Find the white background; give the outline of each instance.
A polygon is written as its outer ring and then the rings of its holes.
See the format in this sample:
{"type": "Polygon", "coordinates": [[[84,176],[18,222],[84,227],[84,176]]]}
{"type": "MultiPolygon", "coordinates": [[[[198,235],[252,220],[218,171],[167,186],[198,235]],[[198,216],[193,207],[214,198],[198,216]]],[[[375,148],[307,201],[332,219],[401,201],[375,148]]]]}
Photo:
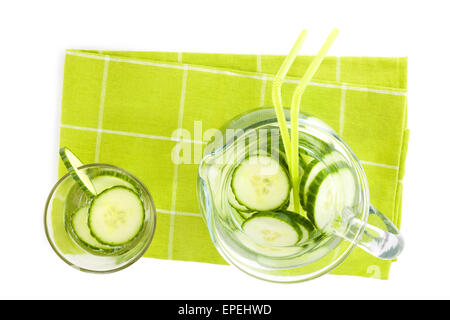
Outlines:
{"type": "Polygon", "coordinates": [[[192,299],[267,299],[366,298],[385,299],[408,298],[450,298],[449,248],[450,212],[447,201],[450,195],[449,180],[450,75],[448,43],[450,26],[446,1],[261,1],[111,1],[3,1],[0,5],[0,165],[2,171],[0,178],[0,298],[11,298],[192,299]],[[402,231],[408,244],[398,261],[392,265],[390,280],[386,281],[354,277],[328,275],[306,283],[285,285],[269,283],[254,279],[228,266],[146,259],[142,259],[127,269],[114,274],[98,275],[79,272],[62,262],[51,249],[44,235],[43,212],[46,197],[56,180],[59,111],[61,99],[64,53],[66,48],[94,49],[286,54],[302,28],[307,28],[310,34],[301,53],[314,55],[334,25],[342,30],[329,55],[409,56],[409,124],[411,134],[404,185],[402,231]]]}

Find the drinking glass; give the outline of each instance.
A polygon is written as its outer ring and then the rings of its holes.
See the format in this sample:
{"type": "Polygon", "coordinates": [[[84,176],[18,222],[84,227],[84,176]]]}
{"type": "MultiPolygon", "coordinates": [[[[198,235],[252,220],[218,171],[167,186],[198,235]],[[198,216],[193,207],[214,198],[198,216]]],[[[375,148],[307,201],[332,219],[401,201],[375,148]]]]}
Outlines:
{"type": "Polygon", "coordinates": [[[126,268],[139,259],[146,251],[152,240],[156,224],[156,212],[152,197],[146,187],[132,174],[118,167],[106,164],[89,164],[78,168],[82,173],[86,173],[91,179],[100,175],[122,177],[134,187],[143,203],[145,214],[143,227],[138,236],[129,243],[118,249],[110,252],[97,251],[82,244],[74,234],[70,225],[70,216],[79,208],[89,204],[89,200],[76,181],[68,174],[64,175],[56,184],[51,191],[46,204],[44,218],[45,232],[50,245],[59,257],[68,264],[78,270],[97,273],[104,273],[117,271],[126,268]]]}

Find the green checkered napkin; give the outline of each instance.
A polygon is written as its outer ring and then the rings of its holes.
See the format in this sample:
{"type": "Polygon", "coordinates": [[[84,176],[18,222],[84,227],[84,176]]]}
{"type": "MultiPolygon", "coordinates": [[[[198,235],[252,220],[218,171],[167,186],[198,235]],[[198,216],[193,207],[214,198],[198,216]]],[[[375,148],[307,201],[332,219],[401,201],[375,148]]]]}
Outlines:
{"type": "MultiPolygon", "coordinates": [[[[196,148],[203,148],[202,137],[194,137],[194,122],[202,120],[202,133],[211,128],[219,128],[228,120],[243,112],[263,106],[272,106],[271,92],[272,78],[284,60],[284,56],[145,52],[109,52],[70,50],[66,54],[60,134],[60,145],[69,147],[86,163],[98,162],[116,165],[133,173],[148,187],[154,199],[157,210],[157,225],[155,237],[145,257],[225,264],[211,242],[206,226],[200,214],[196,193],[197,164],[174,164],[171,160],[172,149],[178,142],[171,137],[177,128],[185,128],[191,133],[192,157],[196,148]]],[[[407,113],[407,58],[327,57],[303,95],[301,110],[325,121],[349,144],[363,164],[369,183],[372,203],[399,227],[401,216],[402,180],[409,132],[406,127],[407,113]]],[[[387,279],[391,262],[377,259],[358,248],[332,273],[387,279]]],[[[283,103],[288,106],[296,84],[313,57],[298,56],[283,86],[283,103]]],[[[59,171],[60,176],[67,171],[60,162],[59,171]]]]}

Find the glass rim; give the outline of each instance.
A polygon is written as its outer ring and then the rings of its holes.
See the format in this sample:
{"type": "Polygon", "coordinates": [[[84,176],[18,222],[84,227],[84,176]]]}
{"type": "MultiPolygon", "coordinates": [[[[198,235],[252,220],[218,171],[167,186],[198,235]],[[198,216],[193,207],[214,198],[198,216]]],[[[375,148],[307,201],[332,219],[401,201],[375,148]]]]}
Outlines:
{"type": "Polygon", "coordinates": [[[60,253],[53,241],[48,228],[47,220],[50,204],[57,189],[67,178],[71,177],[69,172],[60,177],[51,190],[47,198],[44,211],[44,229],[46,238],[53,250],[65,263],[78,270],[90,273],[103,274],[116,272],[124,269],[135,263],[137,261],[143,256],[148,249],[153,239],[156,228],[156,209],[151,194],[145,185],[134,175],[128,171],[117,166],[103,163],[92,163],[83,165],[78,169],[86,169],[96,167],[108,168],[120,171],[135,180],[139,184],[139,188],[142,189],[146,196],[148,196],[150,204],[150,215],[149,219],[151,220],[153,226],[152,228],[146,244],[142,249],[142,251],[125,264],[116,268],[108,270],[93,270],[81,267],[71,262],[60,253]]]}

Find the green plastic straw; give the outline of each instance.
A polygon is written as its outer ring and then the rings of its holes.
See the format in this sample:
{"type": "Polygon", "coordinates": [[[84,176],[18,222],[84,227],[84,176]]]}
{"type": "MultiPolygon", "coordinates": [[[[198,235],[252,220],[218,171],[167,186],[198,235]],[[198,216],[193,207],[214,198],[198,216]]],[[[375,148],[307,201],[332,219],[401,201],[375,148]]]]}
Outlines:
{"type": "MultiPolygon", "coordinates": [[[[299,194],[299,165],[298,142],[298,120],[301,98],[306,87],[316,72],[336,38],[340,30],[334,28],[326,40],[324,44],[309,66],[296,88],[293,95],[291,105],[291,136],[290,161],[291,180],[292,178],[294,196],[299,194]]],[[[299,203],[294,197],[294,207],[296,212],[299,212],[299,203]]]]}
{"type": "Polygon", "coordinates": [[[305,40],[307,34],[307,30],[303,30],[300,34],[294,45],[285,59],[273,80],[272,89],[272,98],[278,122],[280,129],[282,139],[286,152],[286,156],[289,168],[290,167],[289,160],[290,149],[291,145],[290,141],[288,128],[283,110],[282,104],[281,87],[285,77],[289,69],[293,63],[299,51],[305,40]]]}
{"type": "MultiPolygon", "coordinates": [[[[291,146],[291,141],[290,141],[288,128],[283,110],[282,103],[281,88],[283,81],[286,76],[288,71],[292,65],[298,53],[306,38],[307,32],[305,29],[300,34],[292,48],[279,69],[273,80],[272,89],[272,98],[279,126],[283,144],[285,148],[287,164],[290,169],[289,171],[292,172],[292,168],[297,167],[297,165],[291,165],[294,164],[290,162],[291,146]]],[[[299,194],[294,193],[294,203],[300,203],[299,194]]],[[[299,208],[298,205],[295,207],[297,212],[299,212],[299,208]]]]}

